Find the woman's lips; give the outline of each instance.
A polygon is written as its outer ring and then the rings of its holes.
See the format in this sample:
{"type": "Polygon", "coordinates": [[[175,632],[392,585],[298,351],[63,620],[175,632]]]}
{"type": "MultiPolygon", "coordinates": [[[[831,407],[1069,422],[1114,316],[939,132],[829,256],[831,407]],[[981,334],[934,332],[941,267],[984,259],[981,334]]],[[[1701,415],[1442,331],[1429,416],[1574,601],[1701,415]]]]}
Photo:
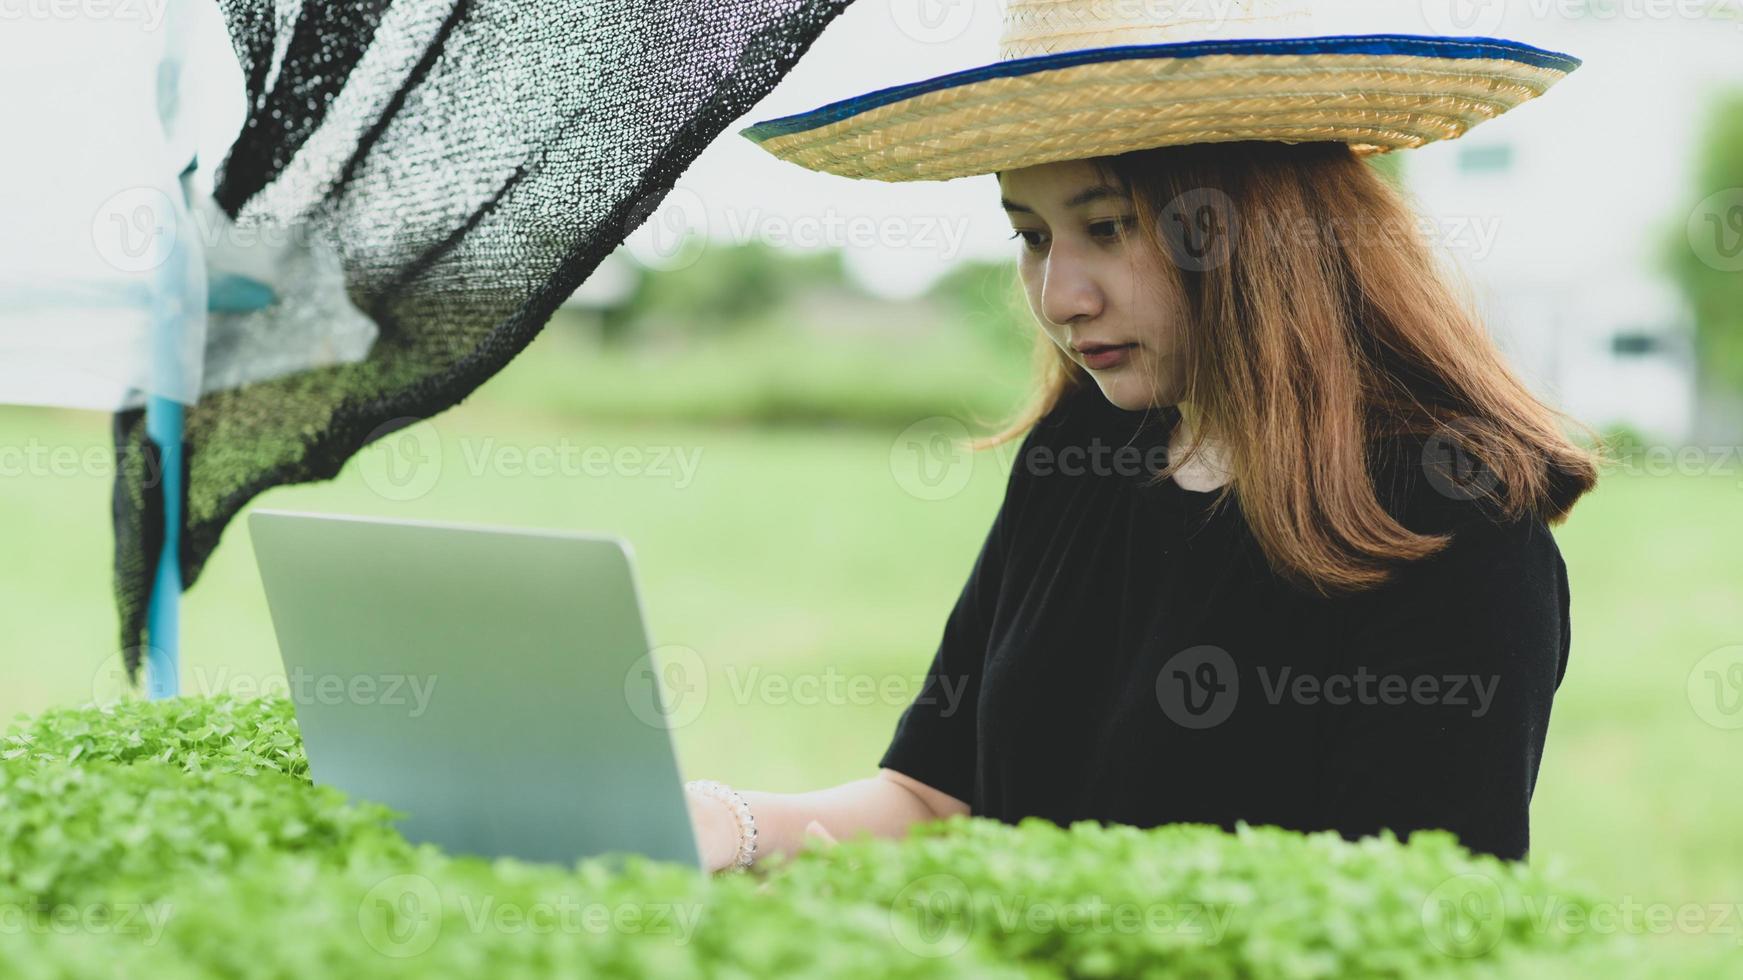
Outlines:
{"type": "Polygon", "coordinates": [[[1130,351],[1136,344],[1125,344],[1123,345],[1093,348],[1082,353],[1085,365],[1093,370],[1105,370],[1122,365],[1129,359],[1130,351]]]}

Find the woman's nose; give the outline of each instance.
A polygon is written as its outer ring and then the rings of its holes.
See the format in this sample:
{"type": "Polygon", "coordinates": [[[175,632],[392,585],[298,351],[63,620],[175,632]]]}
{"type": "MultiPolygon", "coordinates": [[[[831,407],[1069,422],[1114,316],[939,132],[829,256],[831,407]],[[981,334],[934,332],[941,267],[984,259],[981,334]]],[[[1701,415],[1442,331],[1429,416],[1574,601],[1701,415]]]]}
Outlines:
{"type": "Polygon", "coordinates": [[[1092,318],[1100,313],[1102,302],[1101,290],[1080,263],[1050,255],[1044,274],[1042,289],[1042,314],[1050,323],[1064,325],[1078,319],[1092,318]]]}

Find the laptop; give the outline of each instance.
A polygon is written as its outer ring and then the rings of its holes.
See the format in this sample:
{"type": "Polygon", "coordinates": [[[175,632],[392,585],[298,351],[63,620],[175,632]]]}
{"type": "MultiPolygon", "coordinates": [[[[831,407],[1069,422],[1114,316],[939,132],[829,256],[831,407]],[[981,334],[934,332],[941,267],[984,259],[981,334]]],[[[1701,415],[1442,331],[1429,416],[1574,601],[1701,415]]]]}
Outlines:
{"type": "Polygon", "coordinates": [[[617,867],[631,853],[702,868],[661,690],[659,660],[648,642],[628,544],[615,536],[256,509],[247,522],[314,782],[400,811],[396,826],[413,843],[431,842],[452,853],[569,864],[589,856],[617,867]]]}

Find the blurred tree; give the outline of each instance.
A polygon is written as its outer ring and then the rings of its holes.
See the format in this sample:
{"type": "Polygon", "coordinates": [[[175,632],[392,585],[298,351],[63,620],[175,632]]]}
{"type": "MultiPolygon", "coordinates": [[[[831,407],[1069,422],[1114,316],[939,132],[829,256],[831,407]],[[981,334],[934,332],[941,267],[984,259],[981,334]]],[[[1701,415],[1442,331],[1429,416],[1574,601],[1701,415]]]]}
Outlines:
{"type": "MultiPolygon", "coordinates": [[[[697,336],[718,335],[777,316],[785,306],[805,291],[828,286],[863,295],[845,270],[841,249],[802,250],[772,247],[757,239],[745,243],[687,242],[675,254],[696,256],[672,269],[646,268],[626,298],[599,311],[599,336],[606,345],[621,345],[646,328],[697,336]]],[[[926,292],[997,353],[1026,356],[1031,348],[1034,324],[1023,298],[1013,260],[988,261],[966,260],[958,263],[926,292]]],[[[1392,153],[1366,158],[1387,180],[1402,185],[1404,154],[1392,153]]]]}
{"type": "Polygon", "coordinates": [[[1736,394],[1743,394],[1743,91],[1731,91],[1714,99],[1696,170],[1697,183],[1690,204],[1669,222],[1665,253],[1665,265],[1690,300],[1696,320],[1698,364],[1702,382],[1736,394]]]}
{"type": "Polygon", "coordinates": [[[1014,260],[987,261],[963,259],[930,286],[927,294],[961,324],[967,331],[986,343],[989,348],[1002,355],[1025,356],[1031,349],[1036,326],[1023,294],[1014,260]]]}
{"type": "Polygon", "coordinates": [[[769,318],[806,289],[847,284],[839,249],[804,251],[776,248],[755,240],[743,243],[710,242],[686,247],[700,249],[692,261],[670,270],[648,269],[625,300],[602,312],[601,335],[606,344],[621,344],[643,327],[657,322],[662,329],[697,336],[716,335],[769,318]]]}

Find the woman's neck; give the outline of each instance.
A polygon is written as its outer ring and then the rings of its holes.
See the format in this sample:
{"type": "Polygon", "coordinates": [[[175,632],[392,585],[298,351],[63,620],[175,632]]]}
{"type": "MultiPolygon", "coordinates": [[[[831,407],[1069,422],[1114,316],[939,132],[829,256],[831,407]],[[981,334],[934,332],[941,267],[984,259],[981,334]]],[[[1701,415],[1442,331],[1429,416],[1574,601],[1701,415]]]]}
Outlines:
{"type": "Polygon", "coordinates": [[[1200,420],[1197,408],[1188,402],[1183,401],[1175,403],[1176,408],[1180,414],[1182,425],[1188,426],[1192,431],[1196,431],[1200,420]]]}
{"type": "MultiPolygon", "coordinates": [[[[1174,481],[1187,490],[1206,492],[1216,489],[1227,483],[1231,476],[1225,449],[1216,439],[1208,435],[1203,438],[1198,450],[1184,468],[1175,474],[1174,481]]],[[[1185,451],[1195,436],[1200,418],[1187,402],[1177,403],[1181,417],[1169,440],[1170,461],[1185,451]]]]}

